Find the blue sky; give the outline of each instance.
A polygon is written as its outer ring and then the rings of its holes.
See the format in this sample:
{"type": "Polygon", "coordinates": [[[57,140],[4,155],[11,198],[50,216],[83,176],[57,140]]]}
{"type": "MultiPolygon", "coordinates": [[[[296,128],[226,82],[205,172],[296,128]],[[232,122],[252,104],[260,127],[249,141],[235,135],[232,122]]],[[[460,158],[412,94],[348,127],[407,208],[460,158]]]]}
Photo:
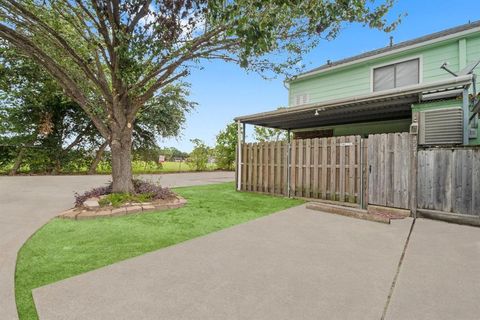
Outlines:
{"type": "MultiPolygon", "coordinates": [[[[237,66],[231,63],[217,61],[204,63],[203,70],[194,70],[187,80],[191,85],[191,99],[199,104],[196,110],[187,116],[187,121],[180,137],[162,140],[160,144],[167,147],[173,146],[183,151],[191,151],[192,147],[190,139],[199,138],[209,145],[214,146],[216,134],[237,116],[272,110],[278,107],[287,105],[287,91],[283,84],[283,77],[273,80],[265,80],[255,73],[248,74],[237,66]]],[[[385,46],[389,44],[389,35],[393,36],[396,43],[472,21],[480,20],[480,0],[466,0],[454,2],[443,0],[399,0],[389,15],[394,17],[403,12],[408,14],[395,31],[389,34],[363,27],[357,24],[351,25],[346,25],[340,35],[334,40],[329,42],[324,41],[314,50],[304,57],[304,62],[308,69],[324,64],[328,59],[333,61],[385,46]]]]}

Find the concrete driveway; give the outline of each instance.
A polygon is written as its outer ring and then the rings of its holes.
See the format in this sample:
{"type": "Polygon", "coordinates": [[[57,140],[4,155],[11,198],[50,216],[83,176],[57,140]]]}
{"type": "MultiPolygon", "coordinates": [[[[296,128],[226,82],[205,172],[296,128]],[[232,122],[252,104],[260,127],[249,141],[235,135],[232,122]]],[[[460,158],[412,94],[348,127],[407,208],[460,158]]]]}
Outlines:
{"type": "Polygon", "coordinates": [[[478,319],[480,314],[480,229],[420,219],[412,227],[413,219],[394,221],[389,225],[370,222],[309,210],[302,205],[202,237],[36,289],[32,291],[40,319],[189,319],[257,319],[261,320],[302,319],[382,319],[395,320],[418,319],[445,319],[468,320],[478,319]]]}
{"type": "Polygon", "coordinates": [[[396,221],[390,225],[375,223],[308,210],[300,206],[151,253],[36,289],[33,293],[40,319],[210,319],[273,319],[380,319],[412,220],[396,221]]]}
{"type": "MultiPolygon", "coordinates": [[[[17,319],[17,315],[14,297],[14,277],[16,257],[18,251],[28,237],[49,220],[63,210],[73,206],[73,195],[75,191],[80,192],[105,183],[110,180],[109,176],[96,175],[98,176],[36,176],[0,177],[0,320],[17,319]]],[[[232,181],[234,176],[233,172],[211,172],[207,173],[189,173],[158,175],[147,175],[143,177],[152,180],[159,180],[164,186],[184,186],[232,181]]]]}

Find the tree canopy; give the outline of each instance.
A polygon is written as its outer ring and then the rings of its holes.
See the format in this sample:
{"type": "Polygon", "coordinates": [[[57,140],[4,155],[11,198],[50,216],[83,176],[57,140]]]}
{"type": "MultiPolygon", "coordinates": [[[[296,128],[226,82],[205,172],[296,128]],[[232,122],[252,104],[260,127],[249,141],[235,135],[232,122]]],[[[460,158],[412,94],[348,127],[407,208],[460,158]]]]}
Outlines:
{"type": "Polygon", "coordinates": [[[220,59],[236,63],[246,69],[268,74],[288,73],[301,67],[302,55],[317,44],[319,40],[335,38],[344,22],[357,22],[388,32],[398,23],[398,19],[389,24],[385,16],[395,0],[374,1],[358,0],[298,0],[238,0],[234,1],[212,0],[0,0],[0,36],[46,69],[56,80],[68,96],[84,110],[99,132],[109,143],[112,153],[113,191],[126,192],[133,190],[131,170],[131,153],[133,126],[140,110],[161,93],[161,89],[185,77],[201,61],[207,59],[220,59]]]}
{"type": "Polygon", "coordinates": [[[234,122],[227,125],[225,129],[221,130],[216,137],[216,144],[214,150],[217,167],[221,169],[230,170],[234,169],[235,165],[236,150],[237,144],[237,124],[234,122]]]}

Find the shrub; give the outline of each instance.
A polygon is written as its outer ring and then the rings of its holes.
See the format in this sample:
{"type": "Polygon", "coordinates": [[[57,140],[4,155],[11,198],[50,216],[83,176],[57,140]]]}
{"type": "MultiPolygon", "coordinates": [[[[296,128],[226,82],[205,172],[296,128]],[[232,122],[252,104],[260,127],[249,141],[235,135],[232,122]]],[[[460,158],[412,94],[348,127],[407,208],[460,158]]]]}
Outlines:
{"type": "Polygon", "coordinates": [[[112,193],[112,184],[111,182],[107,185],[103,187],[94,188],[82,194],[75,193],[75,206],[81,206],[85,200],[89,198],[107,195],[106,200],[102,200],[100,203],[104,205],[110,203],[115,206],[128,202],[143,202],[155,200],[166,199],[173,197],[174,193],[169,188],[163,187],[154,183],[145,181],[138,179],[133,179],[134,190],[133,194],[112,193]]]}
{"type": "Polygon", "coordinates": [[[187,164],[192,170],[199,171],[205,171],[207,168],[209,157],[211,153],[211,149],[202,141],[198,139],[193,139],[190,141],[194,144],[194,148],[187,159],[187,164]]]}
{"type": "Polygon", "coordinates": [[[94,197],[99,197],[104,195],[109,194],[112,192],[112,183],[110,182],[107,186],[94,188],[82,194],[75,193],[75,206],[81,206],[86,199],[94,197]]]}

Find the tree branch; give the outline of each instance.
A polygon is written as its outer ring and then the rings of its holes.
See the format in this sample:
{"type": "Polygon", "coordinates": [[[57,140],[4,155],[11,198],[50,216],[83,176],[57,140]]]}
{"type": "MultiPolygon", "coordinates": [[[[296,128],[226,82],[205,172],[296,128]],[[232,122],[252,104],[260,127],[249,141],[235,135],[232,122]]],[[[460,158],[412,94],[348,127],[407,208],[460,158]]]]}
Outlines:
{"type": "Polygon", "coordinates": [[[77,85],[65,72],[62,67],[58,64],[30,40],[14,30],[0,23],[0,37],[5,39],[41,65],[56,78],[69,97],[79,104],[82,108],[90,117],[101,134],[105,137],[109,137],[109,130],[103,123],[90,109],[89,103],[83,92],[77,85]]]}

